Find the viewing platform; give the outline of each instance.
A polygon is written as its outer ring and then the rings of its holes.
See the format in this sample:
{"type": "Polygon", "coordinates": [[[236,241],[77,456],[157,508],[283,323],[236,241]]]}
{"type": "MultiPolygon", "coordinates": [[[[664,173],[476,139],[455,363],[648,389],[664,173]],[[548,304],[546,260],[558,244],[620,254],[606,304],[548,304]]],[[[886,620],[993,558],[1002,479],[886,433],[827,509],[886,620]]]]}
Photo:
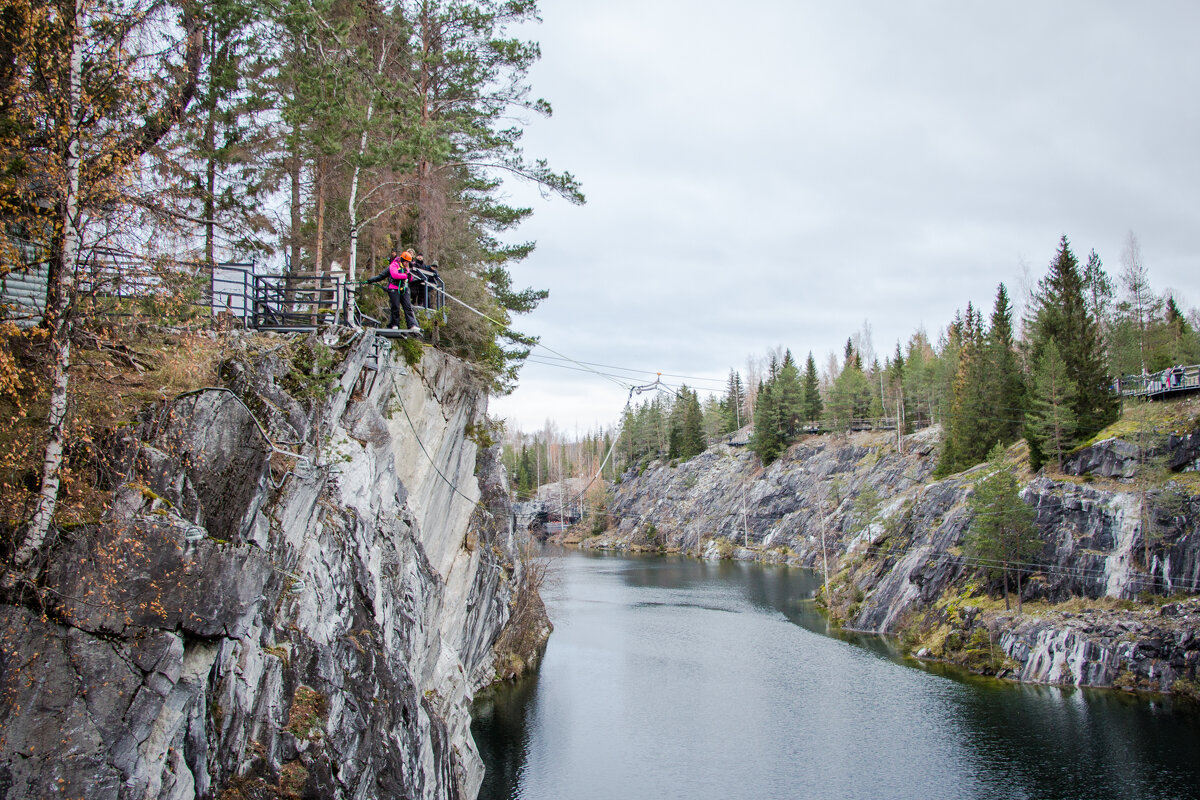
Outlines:
{"type": "Polygon", "coordinates": [[[1123,397],[1141,397],[1153,399],[1200,390],[1200,365],[1170,367],[1159,372],[1141,375],[1132,375],[1121,378],[1114,382],[1113,387],[1114,392],[1123,397]]]}

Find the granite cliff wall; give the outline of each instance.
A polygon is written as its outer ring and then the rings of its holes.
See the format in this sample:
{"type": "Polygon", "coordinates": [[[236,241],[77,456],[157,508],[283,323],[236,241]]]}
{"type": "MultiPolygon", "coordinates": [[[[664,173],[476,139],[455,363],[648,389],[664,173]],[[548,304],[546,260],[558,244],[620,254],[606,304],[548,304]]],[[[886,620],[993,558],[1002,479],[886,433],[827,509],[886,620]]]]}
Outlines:
{"type": "Polygon", "coordinates": [[[325,340],[248,337],[223,368],[224,388],[192,392],[148,413],[115,446],[125,467],[103,521],[59,534],[35,592],[0,607],[0,797],[175,798],[472,798],[477,792],[483,769],[469,734],[469,702],[495,676],[494,644],[508,620],[523,566],[508,523],[507,486],[496,453],[482,450],[468,434],[484,422],[486,391],[467,365],[430,349],[415,367],[371,334],[345,332],[325,340]]]}
{"type": "MultiPolygon", "coordinates": [[[[1034,507],[1044,547],[1023,588],[1025,601],[1046,601],[1025,613],[974,610],[999,592],[964,555],[962,544],[971,519],[968,502],[979,468],[939,481],[931,480],[938,452],[938,428],[907,436],[899,448],[894,435],[807,436],[766,469],[746,449],[720,444],[681,465],[655,463],[639,474],[630,472],[615,489],[610,506],[616,524],[606,534],[583,540],[584,547],[627,549],[678,549],[712,558],[729,557],[785,562],[821,570],[828,562],[831,591],[826,601],[834,615],[852,629],[909,636],[922,656],[962,661],[969,666],[1023,680],[1164,690],[1191,688],[1200,655],[1200,605],[1190,601],[1174,604],[1167,613],[1133,602],[1137,596],[1195,592],[1200,585],[1200,497],[1170,482],[1145,492],[1121,480],[1136,472],[1137,449],[1114,439],[1076,453],[1065,479],[1027,478],[1022,498],[1034,507]],[[1097,602],[1083,617],[1053,610],[1073,597],[1097,602]]],[[[1162,456],[1180,471],[1195,463],[1194,436],[1171,436],[1162,456]]]]}

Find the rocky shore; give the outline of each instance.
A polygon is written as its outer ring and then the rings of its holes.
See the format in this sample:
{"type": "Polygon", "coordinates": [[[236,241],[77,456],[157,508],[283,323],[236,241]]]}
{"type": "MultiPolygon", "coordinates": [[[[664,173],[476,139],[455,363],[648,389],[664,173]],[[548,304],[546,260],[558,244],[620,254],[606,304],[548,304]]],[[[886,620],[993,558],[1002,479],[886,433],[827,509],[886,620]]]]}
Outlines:
{"type": "MultiPolygon", "coordinates": [[[[829,570],[830,593],[820,598],[834,619],[847,628],[900,636],[915,656],[945,660],[1014,680],[1193,694],[1200,651],[1200,618],[1195,594],[1200,585],[1200,499],[1191,482],[1172,477],[1194,467],[1197,433],[1172,434],[1153,452],[1115,437],[1076,451],[1062,475],[1024,474],[1022,499],[1034,507],[1043,548],[1023,582],[1022,613],[1004,609],[999,582],[989,579],[963,555],[963,541],[972,519],[967,501],[981,468],[933,481],[941,431],[934,427],[903,438],[871,433],[806,437],[765,470],[747,449],[721,443],[683,464],[656,463],[622,477],[608,504],[613,524],[599,536],[575,535],[579,547],[688,552],[707,558],[746,558],[829,570]],[[1140,479],[1149,459],[1168,464],[1154,483],[1140,479]]],[[[1022,449],[1016,445],[1009,455],[1019,463],[1022,449]]]]}

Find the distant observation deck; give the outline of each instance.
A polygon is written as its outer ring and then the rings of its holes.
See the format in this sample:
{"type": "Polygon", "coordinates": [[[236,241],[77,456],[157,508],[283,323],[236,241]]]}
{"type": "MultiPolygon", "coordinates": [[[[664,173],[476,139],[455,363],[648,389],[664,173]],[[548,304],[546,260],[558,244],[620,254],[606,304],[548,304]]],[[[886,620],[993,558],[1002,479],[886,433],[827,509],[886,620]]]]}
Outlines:
{"type": "Polygon", "coordinates": [[[1155,373],[1126,376],[1115,381],[1113,385],[1114,392],[1123,397],[1143,397],[1153,399],[1179,393],[1195,392],[1200,389],[1200,365],[1174,366],[1155,373]]]}

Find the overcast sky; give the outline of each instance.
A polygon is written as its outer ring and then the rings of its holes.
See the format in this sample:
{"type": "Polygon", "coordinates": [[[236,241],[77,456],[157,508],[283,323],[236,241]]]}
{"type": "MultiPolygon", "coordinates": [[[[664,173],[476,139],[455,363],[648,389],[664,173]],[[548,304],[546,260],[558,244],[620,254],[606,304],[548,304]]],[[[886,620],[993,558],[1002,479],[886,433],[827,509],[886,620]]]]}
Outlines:
{"type": "MultiPolygon", "coordinates": [[[[513,186],[511,200],[536,210],[518,237],[539,242],[533,256],[511,268],[517,285],[549,289],[550,299],[515,325],[571,359],[632,369],[625,384],[652,381],[654,372],[688,376],[693,388],[717,390],[729,371],[781,344],[802,360],[811,349],[820,365],[868,320],[880,359],[922,325],[933,337],[968,300],[989,311],[999,281],[1018,297],[1024,271],[1039,279],[1065,233],[1081,263],[1094,247],[1115,279],[1129,232],[1135,232],[1155,290],[1172,288],[1189,308],[1200,299],[1200,2],[896,2],[892,0],[540,0],[542,23],[521,32],[541,43],[543,57],[530,74],[534,94],[552,102],[554,117],[531,121],[525,137],[526,154],[579,177],[589,201],[580,208],[513,186]]],[[[530,433],[550,419],[568,435],[617,421],[629,390],[596,374],[530,363],[515,394],[492,402],[491,413],[530,433]]]]}

